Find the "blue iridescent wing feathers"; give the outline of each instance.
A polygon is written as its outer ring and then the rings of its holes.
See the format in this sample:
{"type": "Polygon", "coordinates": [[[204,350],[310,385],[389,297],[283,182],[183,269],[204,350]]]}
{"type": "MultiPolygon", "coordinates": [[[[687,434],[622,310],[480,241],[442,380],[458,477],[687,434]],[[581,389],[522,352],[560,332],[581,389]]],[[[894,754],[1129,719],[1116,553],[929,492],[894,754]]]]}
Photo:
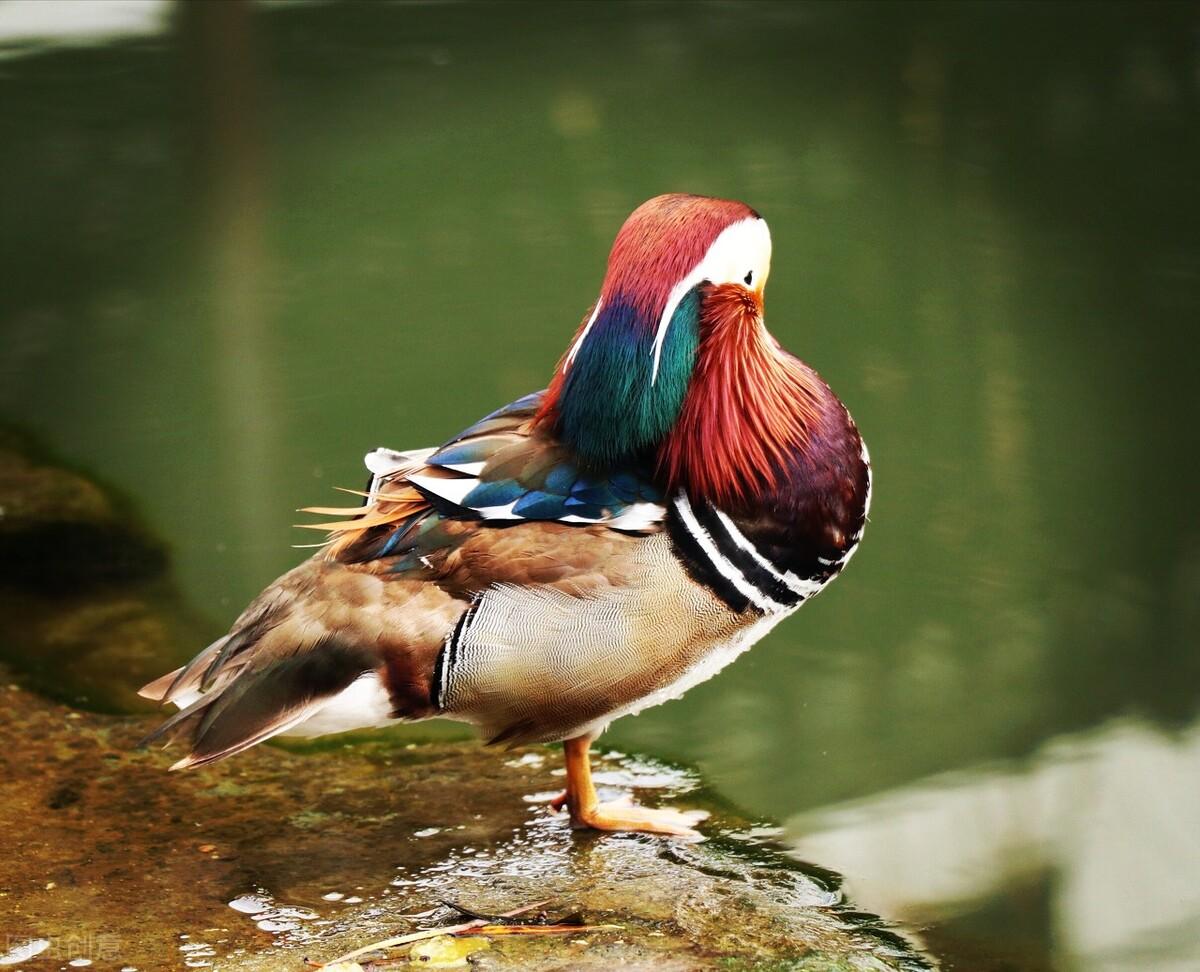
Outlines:
{"type": "Polygon", "coordinates": [[[664,516],[663,494],[647,471],[625,466],[601,474],[582,470],[572,450],[532,423],[544,395],[539,392],[526,396],[486,416],[437,449],[416,455],[381,449],[367,456],[367,465],[374,473],[362,522],[376,516],[386,520],[370,527],[341,555],[344,560],[360,563],[388,559],[390,572],[421,571],[463,541],[465,523],[507,526],[525,522],[557,522],[566,525],[598,525],[634,533],[660,530],[664,516]],[[425,502],[405,508],[404,514],[388,518],[387,505],[407,490],[415,490],[425,502]]]}
{"type": "Polygon", "coordinates": [[[604,523],[618,529],[645,529],[662,516],[653,509],[663,502],[662,491],[655,486],[648,471],[625,467],[600,474],[581,470],[572,451],[542,431],[529,428],[543,395],[535,392],[488,416],[426,458],[425,466],[457,476],[411,474],[406,478],[445,512],[491,520],[523,520],[604,523]]]}

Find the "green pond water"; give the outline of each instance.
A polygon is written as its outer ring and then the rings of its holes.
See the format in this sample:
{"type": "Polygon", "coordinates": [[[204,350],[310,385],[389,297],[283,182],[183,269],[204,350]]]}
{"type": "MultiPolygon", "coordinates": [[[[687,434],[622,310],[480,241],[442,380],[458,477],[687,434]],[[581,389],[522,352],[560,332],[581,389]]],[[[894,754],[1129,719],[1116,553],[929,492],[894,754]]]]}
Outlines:
{"type": "Polygon", "coordinates": [[[775,244],[766,320],[781,342],[818,369],[850,407],[872,451],[876,491],[865,542],[844,577],[735,665],[682,699],[612,726],[611,744],[694,764],[715,790],[750,813],[778,820],[799,858],[843,873],[856,902],[916,929],[952,969],[1184,970],[1200,964],[1200,533],[1194,472],[1200,395],[1195,375],[1200,304],[1200,23],[1196,6],[777,4],[199,4],[180,10],[153,3],[110,35],[29,41],[0,4],[0,415],[126,493],[169,544],[184,595],[218,634],[263,585],[303,557],[295,507],[340,502],[333,486],[362,487],[364,451],[438,444],[489,410],[543,385],[600,284],[608,247],[625,214],[651,194],[684,190],[744,199],[768,218],[775,244]]]}

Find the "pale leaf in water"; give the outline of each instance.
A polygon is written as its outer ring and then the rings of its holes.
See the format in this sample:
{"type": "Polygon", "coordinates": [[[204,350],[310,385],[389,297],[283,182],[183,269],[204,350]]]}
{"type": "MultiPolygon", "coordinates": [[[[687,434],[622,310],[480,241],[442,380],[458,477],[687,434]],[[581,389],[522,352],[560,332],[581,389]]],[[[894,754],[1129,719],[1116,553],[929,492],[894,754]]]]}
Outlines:
{"type": "Polygon", "coordinates": [[[478,937],[456,937],[448,935],[442,935],[415,944],[409,952],[411,962],[419,962],[423,968],[451,968],[466,967],[468,955],[490,948],[490,944],[486,939],[478,937]]]}

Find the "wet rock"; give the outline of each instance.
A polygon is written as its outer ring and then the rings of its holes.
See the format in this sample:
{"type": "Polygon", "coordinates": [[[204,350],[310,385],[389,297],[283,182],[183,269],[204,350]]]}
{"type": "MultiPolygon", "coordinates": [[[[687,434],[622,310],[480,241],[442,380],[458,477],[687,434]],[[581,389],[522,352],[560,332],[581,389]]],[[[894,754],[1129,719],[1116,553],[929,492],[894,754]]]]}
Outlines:
{"type": "Polygon", "coordinates": [[[0,424],[0,655],[14,665],[27,683],[52,696],[111,712],[144,709],[135,689],[179,661],[182,645],[202,646],[211,631],[184,607],[169,578],[166,547],[147,530],[118,495],[79,472],[61,466],[26,437],[0,424]]]}
{"type": "Polygon", "coordinates": [[[160,575],[167,563],[166,548],[143,527],[113,492],[79,473],[63,467],[40,450],[32,440],[10,428],[0,425],[0,583],[41,590],[68,591],[83,585],[141,579],[160,575]]]}
{"type": "MultiPolygon", "coordinates": [[[[750,825],[707,799],[692,775],[662,764],[611,755],[599,761],[608,797],[631,789],[640,800],[712,810],[705,844],[689,845],[646,836],[575,833],[540,801],[561,783],[561,755],[553,748],[529,748],[510,754],[466,743],[414,742],[412,735],[381,734],[351,745],[341,738],[300,752],[265,745],[201,771],[166,773],[172,754],[131,749],[154,720],[75,712],[14,687],[0,689],[0,737],[11,742],[0,753],[0,843],[20,851],[20,866],[0,870],[0,923],[14,942],[47,941],[52,957],[106,956],[104,967],[175,968],[202,961],[231,972],[300,972],[306,958],[324,962],[380,939],[463,923],[463,914],[443,902],[487,916],[546,901],[529,920],[580,921],[609,928],[535,937],[483,935],[490,947],[465,956],[477,969],[707,969],[912,970],[928,967],[906,942],[876,921],[849,911],[835,886],[759,841],[750,825]]],[[[409,947],[354,957],[364,970],[383,956],[403,960],[409,947]]]]}

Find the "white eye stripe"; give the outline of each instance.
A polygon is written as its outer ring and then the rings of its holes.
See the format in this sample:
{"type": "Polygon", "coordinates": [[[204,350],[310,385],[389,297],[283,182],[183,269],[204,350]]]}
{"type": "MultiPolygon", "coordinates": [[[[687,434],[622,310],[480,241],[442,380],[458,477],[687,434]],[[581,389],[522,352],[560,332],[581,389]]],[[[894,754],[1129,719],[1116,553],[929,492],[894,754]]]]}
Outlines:
{"type": "Polygon", "coordinates": [[[761,281],[765,279],[769,266],[771,251],[770,233],[765,221],[756,217],[748,217],[729,226],[718,235],[701,260],[671,291],[657,326],[653,347],[652,385],[656,380],[661,358],[662,348],[672,318],[684,296],[700,283],[706,281],[716,284],[744,282],[748,269],[761,281]]]}
{"type": "Polygon", "coordinates": [[[566,364],[569,367],[574,361],[578,353],[599,315],[603,302],[602,298],[597,300],[595,308],[586,325],[575,342],[572,346],[568,354],[566,364]]]}

